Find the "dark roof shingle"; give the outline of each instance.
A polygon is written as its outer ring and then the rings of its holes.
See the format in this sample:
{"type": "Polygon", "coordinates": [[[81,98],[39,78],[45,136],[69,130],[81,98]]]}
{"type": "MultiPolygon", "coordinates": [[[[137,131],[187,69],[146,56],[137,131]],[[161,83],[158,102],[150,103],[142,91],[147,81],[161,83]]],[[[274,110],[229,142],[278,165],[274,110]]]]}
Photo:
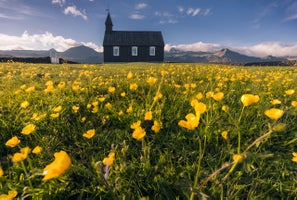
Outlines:
{"type": "Polygon", "coordinates": [[[113,31],[109,33],[105,33],[103,44],[103,46],[106,46],[121,45],[121,46],[125,45],[150,46],[164,46],[164,42],[162,34],[160,31],[113,31]]]}

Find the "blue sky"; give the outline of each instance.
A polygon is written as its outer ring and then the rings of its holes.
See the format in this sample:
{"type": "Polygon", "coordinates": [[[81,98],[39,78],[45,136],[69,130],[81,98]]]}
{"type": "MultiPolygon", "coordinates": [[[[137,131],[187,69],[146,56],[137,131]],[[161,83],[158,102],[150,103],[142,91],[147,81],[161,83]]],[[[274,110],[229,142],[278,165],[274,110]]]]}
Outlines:
{"type": "Polygon", "coordinates": [[[0,0],[0,50],[13,49],[23,49],[46,50],[53,48],[63,51],[71,47],[83,44],[102,52],[102,43],[105,29],[106,9],[109,8],[115,30],[155,30],[162,31],[167,50],[173,47],[184,50],[199,51],[215,51],[226,47],[250,55],[265,56],[269,55],[282,56],[297,56],[297,0],[0,0]]]}

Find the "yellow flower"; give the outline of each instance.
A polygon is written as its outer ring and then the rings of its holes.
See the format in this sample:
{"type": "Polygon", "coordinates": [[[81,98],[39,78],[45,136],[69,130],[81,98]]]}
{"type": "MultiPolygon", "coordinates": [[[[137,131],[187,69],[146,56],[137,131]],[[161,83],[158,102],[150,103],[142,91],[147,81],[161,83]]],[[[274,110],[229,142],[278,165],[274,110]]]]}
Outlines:
{"type": "Polygon", "coordinates": [[[215,93],[212,97],[213,99],[217,101],[221,101],[224,97],[224,93],[222,92],[219,92],[215,93]]]}
{"type": "Polygon", "coordinates": [[[58,84],[58,88],[61,89],[65,87],[66,83],[65,82],[61,82],[58,84]]]}
{"type": "Polygon", "coordinates": [[[0,177],[2,177],[4,173],[4,172],[1,166],[0,167],[0,177]]]}
{"type": "Polygon", "coordinates": [[[13,137],[6,142],[5,145],[13,148],[13,147],[17,146],[20,142],[20,141],[17,136],[15,136],[13,137]]]}
{"type": "Polygon", "coordinates": [[[83,137],[85,137],[89,139],[91,139],[95,134],[95,129],[92,129],[88,130],[85,134],[84,132],[83,137]]]}
{"type": "Polygon", "coordinates": [[[0,200],[12,200],[17,196],[18,192],[14,190],[11,190],[7,193],[9,194],[1,194],[0,196],[0,200]]]}
{"type": "Polygon", "coordinates": [[[86,121],[86,117],[82,117],[81,120],[81,122],[85,122],[86,121]]]}
{"type": "Polygon", "coordinates": [[[100,97],[99,100],[101,102],[105,101],[105,97],[100,97]]]}
{"type": "Polygon", "coordinates": [[[206,105],[204,103],[200,102],[199,102],[195,99],[190,102],[191,105],[195,110],[197,116],[197,113],[202,114],[206,111],[206,105]]]}
{"type": "Polygon", "coordinates": [[[146,82],[151,86],[152,86],[156,83],[157,79],[158,78],[150,77],[149,77],[146,82]]]}
{"type": "Polygon", "coordinates": [[[138,140],[141,140],[146,134],[145,130],[141,127],[141,121],[138,121],[134,123],[130,126],[132,130],[133,129],[134,129],[134,133],[133,131],[132,137],[138,140]]]}
{"type": "Polygon", "coordinates": [[[56,112],[60,112],[62,110],[62,106],[58,106],[54,108],[53,111],[56,112]]]}
{"type": "Polygon", "coordinates": [[[125,97],[126,95],[125,91],[124,93],[123,91],[120,95],[122,96],[120,97],[125,97]]]}
{"type": "Polygon", "coordinates": [[[114,161],[115,153],[114,152],[110,152],[107,158],[106,156],[103,160],[103,164],[106,165],[111,166],[112,165],[114,161]]]}
{"type": "Polygon", "coordinates": [[[35,87],[33,86],[28,88],[25,90],[25,91],[29,93],[35,91],[35,87]]]}
{"type": "Polygon", "coordinates": [[[42,147],[38,146],[36,146],[32,151],[32,153],[37,154],[38,154],[42,151],[42,147]]]}
{"type": "Polygon", "coordinates": [[[210,91],[206,93],[206,98],[210,98],[213,97],[214,93],[215,92],[210,91]]]}
{"type": "Polygon", "coordinates": [[[113,109],[111,108],[113,107],[111,103],[109,103],[109,102],[105,104],[105,107],[109,109],[113,109]]]}
{"type": "Polygon", "coordinates": [[[287,90],[285,92],[286,95],[291,95],[295,93],[295,90],[291,89],[287,90]]]}
{"type": "Polygon", "coordinates": [[[275,108],[271,108],[271,109],[265,111],[265,115],[271,119],[277,120],[283,116],[284,112],[283,110],[275,108]]]}
{"type": "Polygon", "coordinates": [[[70,168],[71,164],[71,160],[68,154],[64,151],[62,151],[54,153],[55,160],[44,168],[43,171],[44,178],[41,180],[45,181],[54,178],[56,178],[64,173],[70,168]]]}
{"type": "Polygon", "coordinates": [[[152,120],[153,115],[152,117],[152,111],[149,111],[145,113],[145,120],[152,120]]]}
{"type": "Polygon", "coordinates": [[[227,140],[228,138],[228,132],[227,131],[223,131],[221,134],[224,139],[227,140]]]}
{"type": "Polygon", "coordinates": [[[108,88],[108,92],[110,93],[114,93],[116,89],[116,88],[111,86],[111,87],[108,88]]]}
{"type": "Polygon", "coordinates": [[[242,102],[244,106],[248,106],[254,103],[257,103],[259,100],[259,96],[257,95],[249,94],[245,94],[241,96],[241,102],[242,102]]]}
{"type": "Polygon", "coordinates": [[[130,90],[137,90],[138,86],[136,83],[132,83],[131,85],[130,83],[130,90]]]}
{"type": "Polygon", "coordinates": [[[33,124],[29,124],[23,128],[21,132],[22,134],[27,135],[31,134],[35,129],[37,127],[33,124]]]}
{"type": "Polygon", "coordinates": [[[72,109],[74,113],[77,113],[80,107],[78,106],[72,106],[72,109]]]}
{"type": "Polygon", "coordinates": [[[203,98],[203,96],[202,92],[199,92],[196,96],[197,99],[199,100],[203,98]]]}
{"type": "Polygon", "coordinates": [[[191,113],[185,116],[186,120],[187,121],[183,120],[180,120],[178,124],[180,126],[189,130],[194,130],[197,126],[198,128],[200,118],[200,114],[199,113],[195,115],[191,113]]]}
{"type": "Polygon", "coordinates": [[[239,154],[235,154],[234,156],[233,154],[233,159],[235,163],[239,163],[243,161],[243,155],[239,154]]]}
{"type": "Polygon", "coordinates": [[[53,118],[58,118],[60,114],[58,113],[54,113],[49,116],[53,118]]]}
{"type": "Polygon", "coordinates": [[[30,148],[29,147],[25,147],[21,149],[20,152],[14,154],[11,159],[12,159],[13,162],[18,162],[22,161],[27,158],[27,157],[30,152],[30,148]]]}
{"type": "Polygon", "coordinates": [[[273,100],[269,102],[273,105],[281,104],[282,102],[278,99],[273,99],[273,100]]]}
{"type": "Polygon", "coordinates": [[[131,113],[133,111],[133,107],[130,105],[126,111],[127,113],[131,113]]]}
{"type": "Polygon", "coordinates": [[[222,108],[223,111],[226,112],[227,112],[229,108],[227,107],[229,106],[223,105],[222,108]]]}
{"type": "Polygon", "coordinates": [[[141,127],[139,127],[135,129],[132,135],[133,138],[139,140],[141,140],[146,134],[145,130],[141,127]]]}
{"type": "Polygon", "coordinates": [[[133,74],[130,70],[127,75],[127,79],[131,79],[133,76],[133,74]]]}
{"type": "Polygon", "coordinates": [[[292,153],[293,156],[292,161],[296,163],[297,163],[297,153],[295,152],[292,153]]]}
{"type": "Polygon", "coordinates": [[[293,107],[297,107],[297,101],[292,101],[291,104],[293,107]]]}
{"type": "Polygon", "coordinates": [[[19,88],[24,89],[27,87],[26,84],[24,84],[19,88]]]}
{"type": "Polygon", "coordinates": [[[20,108],[26,108],[31,104],[27,101],[23,101],[25,102],[22,102],[20,106],[22,107],[20,108]]]}
{"type": "Polygon", "coordinates": [[[151,130],[155,132],[156,133],[158,133],[160,131],[162,124],[162,122],[154,121],[154,123],[152,127],[151,126],[151,130]]]}
{"type": "Polygon", "coordinates": [[[164,96],[159,92],[158,91],[155,97],[154,96],[154,101],[156,101],[162,98],[164,96]]]}

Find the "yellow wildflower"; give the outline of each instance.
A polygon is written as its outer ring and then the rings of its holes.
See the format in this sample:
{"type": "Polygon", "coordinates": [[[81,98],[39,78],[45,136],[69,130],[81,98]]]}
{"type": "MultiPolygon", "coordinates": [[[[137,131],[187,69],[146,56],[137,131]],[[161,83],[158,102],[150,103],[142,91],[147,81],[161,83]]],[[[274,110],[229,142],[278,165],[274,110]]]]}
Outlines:
{"type": "Polygon", "coordinates": [[[152,127],[151,126],[151,130],[155,132],[156,133],[158,133],[160,131],[162,124],[162,122],[154,121],[154,123],[152,127]]]}
{"type": "Polygon", "coordinates": [[[141,140],[146,134],[145,130],[141,127],[141,121],[138,121],[134,123],[130,126],[132,130],[133,129],[134,129],[134,133],[133,131],[132,137],[138,140],[141,140]]]}
{"type": "Polygon", "coordinates": [[[133,76],[133,74],[130,70],[127,75],[127,79],[131,79],[133,76]]]}
{"type": "Polygon", "coordinates": [[[108,88],[108,92],[110,93],[114,93],[116,89],[116,88],[111,86],[111,87],[108,88]]]}
{"type": "Polygon", "coordinates": [[[2,177],[4,173],[4,172],[1,166],[0,167],[0,177],[2,177]]]}
{"type": "Polygon", "coordinates": [[[295,152],[292,153],[293,156],[292,161],[296,163],[297,163],[297,153],[295,152]]]}
{"type": "Polygon", "coordinates": [[[82,117],[81,120],[81,122],[85,122],[86,121],[86,117],[82,117]]]}
{"type": "Polygon", "coordinates": [[[156,101],[162,98],[164,96],[159,92],[158,91],[155,97],[154,96],[154,101],[156,101]]]}
{"type": "Polygon", "coordinates": [[[58,113],[54,113],[49,116],[52,118],[58,118],[60,114],[58,113]]]}
{"type": "Polygon", "coordinates": [[[194,130],[197,126],[198,128],[200,118],[200,114],[198,113],[195,115],[191,113],[185,116],[186,120],[187,121],[183,120],[180,120],[178,124],[180,126],[189,130],[194,130]]]}
{"type": "Polygon", "coordinates": [[[199,113],[199,114],[203,114],[206,110],[206,105],[204,103],[200,102],[199,102],[195,99],[191,101],[190,104],[195,110],[196,114],[199,113]]]}
{"type": "Polygon", "coordinates": [[[22,102],[20,106],[22,107],[20,108],[24,108],[24,109],[28,107],[30,104],[28,101],[23,101],[25,102],[22,102]]]}
{"type": "Polygon", "coordinates": [[[33,86],[30,87],[25,90],[25,91],[29,93],[35,91],[35,87],[33,86]]]}
{"type": "Polygon", "coordinates": [[[64,173],[70,168],[71,164],[71,160],[68,154],[64,151],[62,151],[54,153],[55,160],[44,168],[43,172],[44,178],[41,180],[45,181],[54,178],[56,178],[64,173]]]}
{"type": "Polygon", "coordinates": [[[95,134],[95,129],[92,129],[88,130],[85,134],[84,132],[83,137],[85,137],[89,139],[91,139],[95,134]]]}
{"type": "Polygon", "coordinates": [[[213,97],[214,93],[213,91],[210,91],[206,93],[206,98],[210,98],[213,97]]]}
{"type": "Polygon", "coordinates": [[[125,91],[124,93],[123,91],[120,95],[122,96],[120,97],[125,97],[126,95],[125,91]]]}
{"type": "Polygon", "coordinates": [[[106,165],[111,166],[112,165],[114,161],[115,153],[114,152],[110,152],[107,158],[106,156],[103,160],[103,164],[106,165]]]}
{"type": "Polygon", "coordinates": [[[130,90],[137,90],[138,86],[136,83],[132,83],[131,85],[130,83],[130,90]]]}
{"type": "Polygon", "coordinates": [[[109,102],[105,104],[105,107],[109,109],[113,109],[111,108],[113,107],[111,103],[109,103],[109,102]]]}
{"type": "Polygon", "coordinates": [[[12,159],[13,162],[18,162],[22,161],[27,158],[27,157],[30,152],[30,148],[29,147],[25,147],[21,149],[20,152],[14,154],[11,159],[12,159]]]}
{"type": "Polygon", "coordinates": [[[18,192],[14,190],[11,190],[7,193],[9,194],[1,194],[0,196],[0,200],[12,200],[17,196],[18,192]]]}
{"type": "Polygon", "coordinates": [[[61,89],[65,87],[66,83],[65,82],[61,82],[58,84],[58,88],[61,89]]]}
{"type": "Polygon", "coordinates": [[[228,138],[228,132],[227,131],[223,131],[221,134],[224,139],[227,140],[228,138]]]}
{"type": "Polygon", "coordinates": [[[98,98],[100,102],[101,102],[105,101],[105,97],[102,97],[98,98]]]}
{"type": "Polygon", "coordinates": [[[283,110],[275,108],[271,108],[271,109],[265,111],[265,115],[271,119],[277,120],[283,116],[284,112],[283,110]]]}
{"type": "Polygon", "coordinates": [[[239,154],[235,154],[234,156],[233,154],[233,159],[235,163],[239,163],[243,161],[243,155],[239,154]]]}
{"type": "Polygon", "coordinates": [[[283,103],[278,99],[273,99],[273,100],[269,102],[273,105],[277,105],[283,103]]]}
{"type": "Polygon", "coordinates": [[[35,129],[37,127],[33,124],[29,124],[23,128],[21,132],[22,134],[27,135],[31,134],[35,129]]]}
{"type": "Polygon", "coordinates": [[[32,151],[32,153],[37,154],[38,154],[42,151],[42,147],[38,146],[36,146],[32,151]]]}
{"type": "Polygon", "coordinates": [[[227,107],[229,106],[223,105],[222,108],[223,111],[226,112],[227,112],[229,108],[227,107]]]}
{"type": "Polygon", "coordinates": [[[244,106],[248,106],[254,103],[257,103],[259,100],[259,96],[257,95],[249,94],[245,94],[241,96],[241,102],[242,102],[244,106]]]}
{"type": "Polygon", "coordinates": [[[130,105],[126,111],[127,113],[131,113],[133,111],[133,107],[130,105]]]}
{"type": "Polygon", "coordinates": [[[293,107],[297,107],[297,101],[292,101],[291,104],[293,107]]]}
{"type": "Polygon", "coordinates": [[[62,106],[58,106],[54,108],[53,111],[56,112],[60,112],[62,110],[62,106]]]}
{"type": "Polygon", "coordinates": [[[291,89],[287,90],[285,92],[286,95],[291,95],[295,93],[295,90],[291,89]]]}
{"type": "Polygon", "coordinates": [[[215,93],[212,97],[213,99],[217,101],[221,101],[224,97],[224,93],[222,92],[219,92],[215,93]]]}
{"type": "Polygon", "coordinates": [[[149,111],[145,113],[145,115],[144,119],[147,120],[152,120],[153,115],[152,117],[152,111],[149,111]]]}
{"type": "Polygon", "coordinates": [[[23,84],[20,88],[24,90],[27,86],[25,85],[27,84],[23,84]]]}
{"type": "Polygon", "coordinates": [[[6,142],[5,145],[13,148],[13,147],[17,146],[20,142],[20,141],[17,136],[15,136],[13,137],[6,142]]]}
{"type": "Polygon", "coordinates": [[[195,97],[199,100],[203,98],[204,97],[202,92],[199,92],[195,97]]]}
{"type": "Polygon", "coordinates": [[[149,77],[146,82],[151,86],[152,86],[156,83],[157,79],[158,78],[150,77],[149,77]]]}
{"type": "Polygon", "coordinates": [[[78,106],[72,106],[72,109],[74,113],[77,113],[80,107],[78,106]]]}

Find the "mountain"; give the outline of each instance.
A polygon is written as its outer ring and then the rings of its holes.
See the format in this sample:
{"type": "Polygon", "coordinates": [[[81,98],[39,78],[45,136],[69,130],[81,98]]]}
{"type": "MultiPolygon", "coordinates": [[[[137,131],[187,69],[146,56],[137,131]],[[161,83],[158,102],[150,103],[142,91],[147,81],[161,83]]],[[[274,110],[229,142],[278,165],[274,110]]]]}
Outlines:
{"type": "MultiPolygon", "coordinates": [[[[281,61],[293,60],[293,58],[289,58],[268,56],[264,58],[250,56],[244,55],[226,48],[220,50],[215,52],[203,52],[183,51],[179,49],[173,48],[169,51],[165,51],[164,56],[164,62],[200,62],[223,63],[247,64],[254,65],[266,65],[270,63],[275,64],[279,63],[283,64],[292,63],[290,62],[283,62],[281,61]]],[[[20,60],[30,59],[30,63],[34,57],[37,62],[39,58],[53,57],[60,58],[69,62],[84,63],[103,63],[103,53],[96,52],[94,49],[84,46],[76,46],[78,47],[73,47],[63,52],[58,52],[54,49],[37,51],[31,50],[12,50],[10,51],[0,50],[0,60],[4,61],[10,59],[20,60]]]]}
{"type": "Polygon", "coordinates": [[[96,52],[94,49],[84,46],[76,46],[78,47],[73,47],[61,53],[60,54],[59,56],[64,59],[67,60],[82,63],[98,63],[103,61],[103,54],[101,53],[96,52]]]}
{"type": "Polygon", "coordinates": [[[165,61],[174,62],[202,62],[223,63],[241,63],[241,64],[253,62],[253,63],[262,62],[282,61],[288,59],[281,57],[277,57],[269,56],[265,58],[256,57],[244,55],[226,48],[220,50],[216,52],[186,52],[176,49],[172,48],[169,52],[165,52],[165,61]]]}

